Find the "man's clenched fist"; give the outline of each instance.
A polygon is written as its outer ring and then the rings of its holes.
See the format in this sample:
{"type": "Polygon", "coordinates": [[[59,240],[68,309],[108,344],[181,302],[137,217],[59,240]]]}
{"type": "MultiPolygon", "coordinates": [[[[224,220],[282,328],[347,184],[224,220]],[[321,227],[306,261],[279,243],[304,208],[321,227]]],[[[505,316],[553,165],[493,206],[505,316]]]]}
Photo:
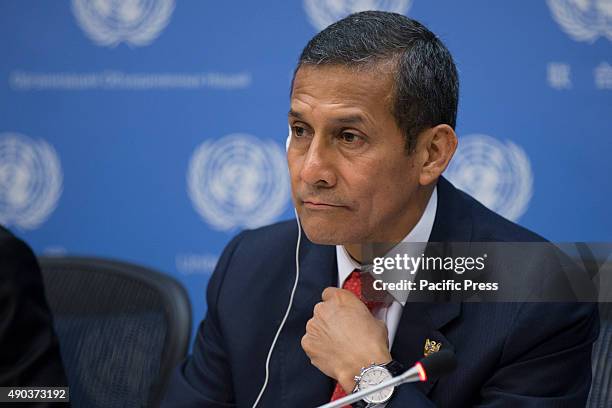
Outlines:
{"type": "Polygon", "coordinates": [[[302,347],[310,359],[312,364],[325,374],[337,380],[348,394],[352,391],[354,384],[354,376],[359,374],[361,368],[372,363],[384,364],[392,360],[388,345],[387,329],[383,321],[374,318],[368,309],[359,298],[349,291],[328,286],[322,293],[322,301],[315,305],[312,318],[306,323],[306,332],[301,341],[302,347]]]}

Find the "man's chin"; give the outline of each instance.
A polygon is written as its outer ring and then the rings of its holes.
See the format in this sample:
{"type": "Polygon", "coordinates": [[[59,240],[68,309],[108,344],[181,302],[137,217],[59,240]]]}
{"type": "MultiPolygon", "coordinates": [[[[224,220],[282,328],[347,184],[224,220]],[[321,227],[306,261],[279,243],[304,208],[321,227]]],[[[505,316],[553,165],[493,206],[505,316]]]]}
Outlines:
{"type": "Polygon", "coordinates": [[[352,241],[348,235],[337,229],[329,228],[328,226],[324,227],[310,226],[302,224],[303,231],[309,240],[313,243],[321,245],[343,245],[352,241]]]}
{"type": "Polygon", "coordinates": [[[341,244],[338,240],[331,237],[322,236],[318,234],[313,235],[306,232],[306,235],[309,240],[313,243],[320,245],[339,245],[341,244]]]}

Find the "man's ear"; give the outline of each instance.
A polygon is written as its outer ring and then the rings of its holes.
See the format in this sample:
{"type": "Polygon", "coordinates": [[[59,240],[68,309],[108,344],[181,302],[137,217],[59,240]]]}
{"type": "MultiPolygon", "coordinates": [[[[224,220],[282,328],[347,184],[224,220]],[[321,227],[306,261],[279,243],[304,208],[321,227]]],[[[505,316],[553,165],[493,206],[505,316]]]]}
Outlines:
{"type": "Polygon", "coordinates": [[[449,125],[441,124],[427,130],[427,136],[422,139],[425,145],[421,147],[423,153],[424,161],[421,170],[419,181],[420,185],[428,185],[435,182],[446,168],[455,152],[458,142],[457,137],[453,129],[449,125]]]}

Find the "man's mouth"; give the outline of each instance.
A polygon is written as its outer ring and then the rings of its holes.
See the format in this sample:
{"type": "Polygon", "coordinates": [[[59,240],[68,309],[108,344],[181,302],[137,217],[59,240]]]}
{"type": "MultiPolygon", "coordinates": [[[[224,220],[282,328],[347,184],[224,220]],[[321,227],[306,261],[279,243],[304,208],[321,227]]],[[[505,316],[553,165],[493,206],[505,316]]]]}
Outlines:
{"type": "Polygon", "coordinates": [[[303,200],[302,203],[305,208],[317,210],[328,210],[335,209],[346,208],[346,206],[322,201],[314,200],[303,200]]]}

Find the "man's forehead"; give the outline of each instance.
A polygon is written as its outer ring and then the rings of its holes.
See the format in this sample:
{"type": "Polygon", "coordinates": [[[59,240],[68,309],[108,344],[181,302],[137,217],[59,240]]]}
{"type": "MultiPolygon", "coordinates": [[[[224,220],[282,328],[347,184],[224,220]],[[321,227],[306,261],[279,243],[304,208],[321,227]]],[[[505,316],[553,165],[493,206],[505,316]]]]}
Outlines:
{"type": "Polygon", "coordinates": [[[309,64],[304,64],[296,71],[293,82],[293,88],[295,88],[296,84],[301,85],[307,84],[311,81],[315,81],[319,82],[323,80],[330,83],[352,81],[356,79],[363,81],[372,81],[385,87],[393,84],[394,70],[389,68],[390,64],[376,63],[369,63],[367,64],[350,65],[330,64],[323,64],[319,65],[309,64]]]}
{"type": "Polygon", "coordinates": [[[392,105],[393,87],[392,75],[370,70],[355,70],[344,66],[328,65],[321,66],[304,66],[298,70],[294,79],[291,96],[291,113],[297,118],[304,109],[309,109],[314,106],[325,107],[343,112],[342,116],[348,121],[357,121],[359,116],[363,116],[363,111],[378,108],[387,108],[392,105]]]}

